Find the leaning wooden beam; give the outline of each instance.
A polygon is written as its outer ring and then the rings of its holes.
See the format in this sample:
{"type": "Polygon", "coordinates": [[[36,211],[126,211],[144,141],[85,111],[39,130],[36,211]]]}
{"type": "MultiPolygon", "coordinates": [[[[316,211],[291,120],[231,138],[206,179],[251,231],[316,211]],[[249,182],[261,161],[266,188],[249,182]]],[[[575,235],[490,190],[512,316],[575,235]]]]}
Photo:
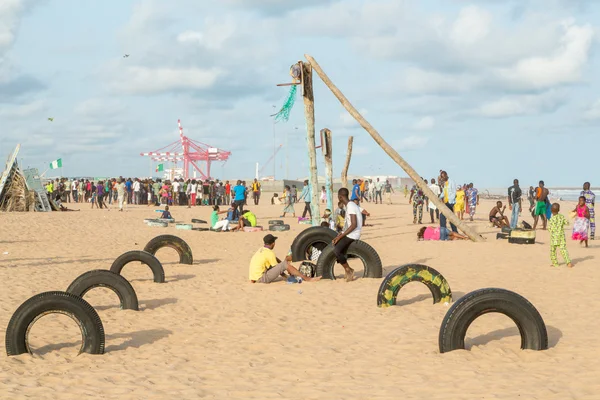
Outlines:
{"type": "Polygon", "coordinates": [[[420,176],[381,136],[370,124],[356,109],[336,86],[332,82],[324,72],[314,58],[309,55],[305,54],[305,56],[314,70],[326,85],[333,93],[344,107],[372,137],[383,150],[399,165],[425,194],[438,208],[445,217],[472,240],[476,242],[483,242],[485,239],[469,226],[464,223],[432,192],[420,176]]]}
{"type": "Polygon", "coordinates": [[[310,172],[309,179],[312,190],[311,206],[312,222],[312,226],[318,226],[320,219],[320,213],[318,195],[319,195],[316,152],[315,135],[314,97],[313,92],[312,67],[310,63],[302,63],[305,115],[307,130],[307,140],[310,172]]]}
{"type": "Polygon", "coordinates": [[[347,175],[351,159],[353,147],[353,136],[348,137],[348,144],[345,163],[344,167],[341,174],[342,186],[348,189],[348,179],[347,175]]]}

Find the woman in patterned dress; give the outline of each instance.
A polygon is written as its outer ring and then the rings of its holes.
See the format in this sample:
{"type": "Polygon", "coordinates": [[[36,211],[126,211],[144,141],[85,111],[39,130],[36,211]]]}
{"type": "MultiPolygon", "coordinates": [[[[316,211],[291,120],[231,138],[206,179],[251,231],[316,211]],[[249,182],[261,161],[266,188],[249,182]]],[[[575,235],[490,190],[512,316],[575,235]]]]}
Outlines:
{"type": "Polygon", "coordinates": [[[586,200],[586,204],[589,210],[590,233],[589,238],[590,240],[594,240],[595,234],[595,213],[594,209],[595,201],[595,195],[590,189],[590,182],[585,182],[583,186],[583,190],[580,194],[580,196],[584,196],[586,200]]]}

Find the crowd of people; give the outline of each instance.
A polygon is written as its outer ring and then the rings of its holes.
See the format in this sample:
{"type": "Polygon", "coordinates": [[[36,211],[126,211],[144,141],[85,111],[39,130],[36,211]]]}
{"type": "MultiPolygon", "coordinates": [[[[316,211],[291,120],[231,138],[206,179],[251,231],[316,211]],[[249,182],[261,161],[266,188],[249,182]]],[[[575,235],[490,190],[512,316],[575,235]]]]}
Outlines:
{"type": "Polygon", "coordinates": [[[118,203],[120,210],[125,204],[146,205],[154,205],[205,206],[228,205],[235,201],[242,211],[251,195],[255,205],[259,204],[261,193],[261,185],[256,178],[249,186],[245,181],[238,181],[234,186],[228,181],[213,180],[179,179],[172,180],[128,178],[119,177],[110,179],[96,181],[88,179],[77,179],[71,180],[66,178],[51,180],[46,183],[46,191],[50,199],[60,198],[62,202],[71,203],[90,203],[92,208],[104,208],[107,204],[118,203]]]}

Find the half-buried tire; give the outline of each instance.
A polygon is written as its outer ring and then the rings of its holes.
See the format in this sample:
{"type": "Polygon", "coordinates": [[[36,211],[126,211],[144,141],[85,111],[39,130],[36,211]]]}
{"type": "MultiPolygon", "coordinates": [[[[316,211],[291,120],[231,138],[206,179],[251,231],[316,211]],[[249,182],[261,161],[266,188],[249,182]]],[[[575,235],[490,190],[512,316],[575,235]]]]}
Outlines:
{"type": "Polygon", "coordinates": [[[16,310],[11,319],[6,330],[5,344],[7,355],[12,356],[31,352],[28,341],[28,334],[31,327],[38,319],[47,314],[58,313],[68,316],[74,320],[80,328],[82,336],[82,345],[79,353],[100,354],[104,353],[105,340],[104,329],[99,316],[92,306],[80,297],[70,293],[55,291],[37,294],[26,301],[16,310]]]}
{"type": "Polygon", "coordinates": [[[291,229],[290,225],[286,224],[281,224],[283,225],[270,225],[269,228],[270,231],[288,231],[291,229]]]}
{"type": "Polygon", "coordinates": [[[443,353],[459,349],[464,349],[464,339],[467,331],[472,322],[481,315],[492,312],[502,313],[512,319],[516,324],[521,336],[521,349],[538,350],[546,350],[548,346],[548,338],[545,323],[537,310],[528,300],[516,293],[503,289],[487,288],[474,291],[465,295],[453,304],[442,321],[439,334],[439,351],[443,353]]]}
{"type": "Polygon", "coordinates": [[[145,251],[133,250],[125,253],[118,257],[113,263],[110,269],[113,273],[120,275],[123,268],[129,263],[137,261],[147,265],[151,269],[154,278],[154,282],[159,283],[165,283],[165,276],[163,267],[159,260],[154,255],[145,251]]]}
{"type": "Polygon", "coordinates": [[[324,247],[331,244],[332,240],[337,236],[336,232],[328,228],[318,226],[320,227],[311,227],[302,231],[294,240],[291,246],[292,258],[294,262],[309,260],[311,259],[311,254],[308,250],[315,244],[319,244],[319,247],[324,247]]]}
{"type": "Polygon", "coordinates": [[[158,250],[165,247],[168,247],[176,250],[179,255],[181,264],[185,264],[192,265],[193,261],[192,251],[188,244],[182,239],[176,236],[172,235],[161,235],[154,238],[148,242],[148,243],[143,250],[153,255],[155,255],[158,250]]]}
{"type": "Polygon", "coordinates": [[[403,286],[411,282],[421,282],[427,286],[432,294],[434,304],[442,302],[447,303],[452,302],[452,294],[448,282],[439,272],[432,268],[424,265],[416,264],[408,264],[399,267],[390,272],[382,282],[378,291],[377,300],[378,307],[386,307],[396,305],[396,300],[398,293],[403,286]]]}
{"type": "Polygon", "coordinates": [[[69,293],[82,297],[90,290],[99,287],[105,287],[116,293],[120,301],[120,308],[127,310],[139,310],[137,294],[134,289],[127,279],[118,274],[108,270],[91,270],[81,275],[74,280],[66,290],[69,293]]]}
{"type": "MultiPolygon", "coordinates": [[[[346,254],[349,259],[356,258],[360,259],[364,266],[363,278],[381,278],[383,269],[381,260],[375,249],[365,242],[358,240],[351,243],[346,254]]],[[[317,261],[317,276],[320,276],[324,279],[335,279],[334,267],[337,262],[333,246],[328,244],[323,250],[317,261]]]]}

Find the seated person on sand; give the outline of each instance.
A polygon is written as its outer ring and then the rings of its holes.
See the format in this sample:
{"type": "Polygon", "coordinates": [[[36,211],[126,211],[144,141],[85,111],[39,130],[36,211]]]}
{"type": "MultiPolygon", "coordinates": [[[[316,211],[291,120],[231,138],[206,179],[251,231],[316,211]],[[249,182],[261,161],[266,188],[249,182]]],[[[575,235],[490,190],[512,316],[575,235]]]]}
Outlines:
{"type": "Polygon", "coordinates": [[[508,218],[503,214],[507,206],[503,206],[501,201],[497,201],[496,206],[490,211],[489,216],[489,220],[495,227],[501,228],[504,226],[510,226],[508,218]]]}
{"type": "Polygon", "coordinates": [[[255,253],[250,262],[249,271],[249,279],[251,283],[271,283],[287,272],[292,276],[299,277],[306,281],[319,281],[321,277],[311,278],[300,273],[291,263],[291,255],[289,255],[282,261],[278,259],[273,251],[277,237],[269,234],[263,238],[264,245],[255,253]]]}
{"type": "Polygon", "coordinates": [[[166,205],[162,214],[160,218],[163,219],[174,219],[171,214],[169,210],[169,206],[167,205],[166,205]]]}
{"type": "Polygon", "coordinates": [[[444,227],[423,227],[418,231],[417,236],[418,240],[430,241],[434,241],[463,240],[467,240],[468,237],[454,232],[444,227]]]}
{"type": "Polygon", "coordinates": [[[72,210],[67,208],[62,205],[61,196],[59,192],[56,192],[55,199],[55,204],[59,207],[60,211],[71,211],[69,212],[77,211],[81,211],[79,210],[72,210]]]}
{"type": "Polygon", "coordinates": [[[214,230],[229,231],[229,222],[231,222],[227,219],[224,219],[219,221],[219,214],[227,213],[229,211],[218,211],[220,210],[218,205],[213,206],[213,211],[211,215],[211,229],[214,230]]]}
{"type": "Polygon", "coordinates": [[[232,229],[232,231],[242,231],[244,227],[256,227],[257,223],[257,219],[255,214],[254,214],[249,210],[245,210],[243,214],[240,218],[237,226],[232,229]]]}
{"type": "Polygon", "coordinates": [[[230,207],[227,211],[227,215],[226,219],[231,223],[229,224],[233,223],[237,224],[239,220],[239,212],[237,203],[233,202],[230,207]]]}

